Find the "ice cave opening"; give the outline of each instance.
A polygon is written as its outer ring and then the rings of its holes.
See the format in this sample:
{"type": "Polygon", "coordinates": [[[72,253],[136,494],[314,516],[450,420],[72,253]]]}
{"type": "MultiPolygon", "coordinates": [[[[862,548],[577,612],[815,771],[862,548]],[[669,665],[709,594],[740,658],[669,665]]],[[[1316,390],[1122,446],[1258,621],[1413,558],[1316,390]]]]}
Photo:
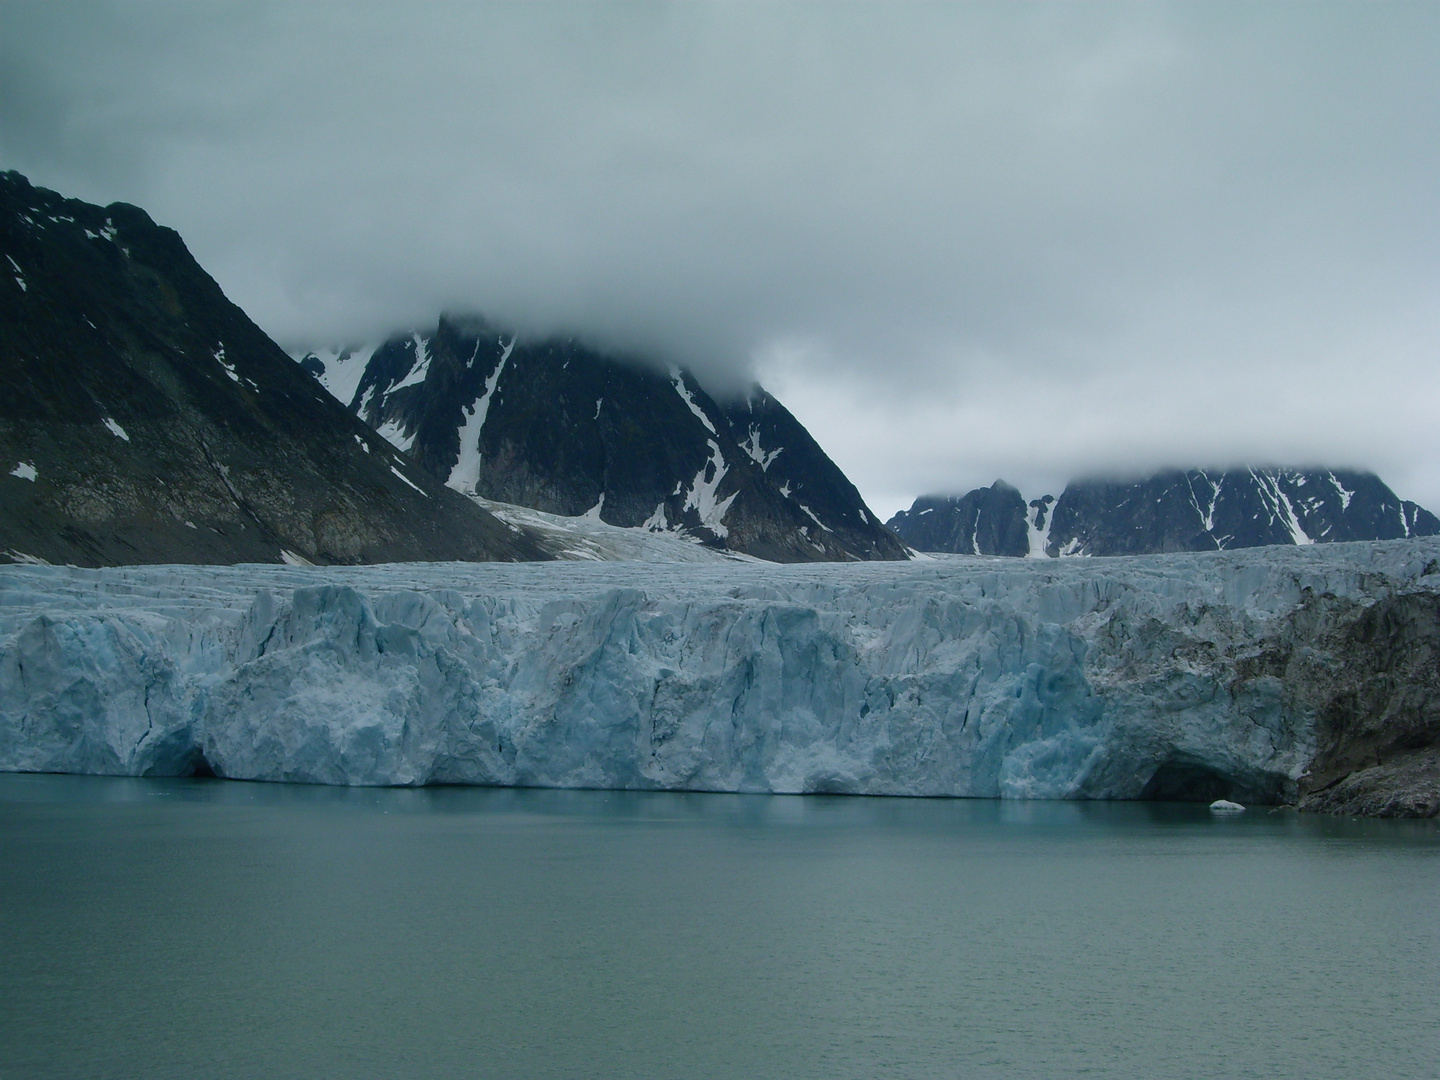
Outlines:
{"type": "Polygon", "coordinates": [[[1284,777],[1264,774],[1241,778],[1230,775],[1209,764],[1175,757],[1159,765],[1143,789],[1140,798],[1144,800],[1180,802],[1211,803],[1218,799],[1248,804],[1274,804],[1284,801],[1284,777]]]}

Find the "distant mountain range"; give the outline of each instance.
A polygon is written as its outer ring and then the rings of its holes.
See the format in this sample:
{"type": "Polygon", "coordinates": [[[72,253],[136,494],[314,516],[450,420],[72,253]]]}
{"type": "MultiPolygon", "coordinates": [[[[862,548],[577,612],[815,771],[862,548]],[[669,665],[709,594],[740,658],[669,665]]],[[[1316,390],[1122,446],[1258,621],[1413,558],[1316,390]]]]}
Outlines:
{"type": "Polygon", "coordinates": [[[1166,471],[1138,480],[1082,480],[1068,484],[1058,499],[1049,495],[1027,502],[1016,489],[1001,481],[958,497],[925,496],[887,523],[909,546],[926,551],[1015,556],[1123,555],[1400,538],[1440,535],[1440,519],[1412,502],[1399,499],[1374,473],[1345,470],[1251,469],[1166,471]]]}
{"type": "Polygon", "coordinates": [[[672,367],[668,372],[567,339],[526,340],[475,318],[442,317],[434,328],[408,333],[365,347],[308,351],[299,362],[341,402],[438,481],[459,492],[557,515],[591,518],[611,525],[681,534],[714,547],[777,561],[904,559],[906,549],[866,506],[856,489],[790,412],[759,385],[732,400],[717,400],[687,371],[672,367]]]}
{"type": "Polygon", "coordinates": [[[97,207],[32,185],[16,172],[0,173],[0,529],[0,553],[12,560],[79,564],[289,562],[346,563],[415,560],[531,559],[548,557],[536,539],[435,481],[325,394],[221,290],[193,259],[179,236],[128,204],[97,207]]]}

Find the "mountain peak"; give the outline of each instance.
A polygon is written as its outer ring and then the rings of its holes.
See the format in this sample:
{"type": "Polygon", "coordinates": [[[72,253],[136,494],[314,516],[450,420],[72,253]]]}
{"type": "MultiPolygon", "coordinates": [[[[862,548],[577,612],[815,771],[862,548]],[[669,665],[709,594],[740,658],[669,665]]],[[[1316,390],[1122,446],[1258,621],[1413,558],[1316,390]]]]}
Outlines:
{"type": "Polygon", "coordinates": [[[713,546],[778,561],[905,558],[905,549],[865,506],[858,492],[793,416],[759,385],[731,400],[716,400],[686,368],[663,370],[631,362],[570,339],[529,339],[497,331],[482,319],[445,315],[433,330],[397,335],[377,346],[303,354],[299,361],[351,410],[441,481],[466,494],[568,517],[591,515],[610,525],[681,533],[713,546]]]}

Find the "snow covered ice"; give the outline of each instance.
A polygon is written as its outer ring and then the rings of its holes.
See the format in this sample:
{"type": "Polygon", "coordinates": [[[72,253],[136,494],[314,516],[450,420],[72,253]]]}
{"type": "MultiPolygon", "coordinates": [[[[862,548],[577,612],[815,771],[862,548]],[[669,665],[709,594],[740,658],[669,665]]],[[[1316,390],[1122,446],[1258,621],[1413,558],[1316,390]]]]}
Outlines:
{"type": "Polygon", "coordinates": [[[1256,791],[1291,791],[1315,750],[1314,710],[1282,680],[1251,661],[1266,641],[1309,647],[1296,615],[1311,596],[1331,595],[1364,603],[1390,590],[1429,587],[1440,540],[1406,541],[1141,557],[1033,562],[955,556],[911,563],[817,564],[586,562],[534,564],[425,564],[317,568],[288,566],[77,568],[14,565],[0,569],[0,770],[152,775],[187,773],[203,762],[225,777],[334,784],[467,784],[772,792],[839,792],[1039,798],[1135,798],[1164,764],[1210,769],[1256,791]]]}

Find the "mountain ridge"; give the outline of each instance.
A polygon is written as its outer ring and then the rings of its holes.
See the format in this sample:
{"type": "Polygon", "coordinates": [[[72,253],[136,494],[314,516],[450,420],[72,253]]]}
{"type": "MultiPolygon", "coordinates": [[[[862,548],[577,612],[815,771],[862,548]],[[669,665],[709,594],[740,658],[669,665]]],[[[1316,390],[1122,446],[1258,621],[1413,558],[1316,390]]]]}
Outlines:
{"type": "Polygon", "coordinates": [[[1411,501],[1399,499],[1374,473],[1352,469],[1251,467],[1220,470],[1166,469],[1146,477],[1123,479],[1082,479],[1069,483],[1058,498],[1047,495],[1028,503],[1004,481],[957,497],[923,496],[887,523],[908,543],[922,550],[994,555],[1045,556],[1155,554],[1186,551],[1224,550],[1279,544],[1299,545],[1440,535],[1440,519],[1411,501]],[[1017,537],[1027,535],[1023,548],[1017,537]]]}
{"type": "Polygon", "coordinates": [[[401,332],[380,345],[297,352],[298,362],[354,413],[446,485],[467,494],[567,517],[591,515],[610,525],[689,535],[713,546],[780,562],[905,559],[907,550],[866,506],[858,491],[787,409],[759,385],[733,400],[716,400],[687,370],[673,365],[667,372],[627,357],[606,354],[573,339],[543,338],[532,341],[492,326],[479,317],[444,315],[433,330],[401,332]]]}

